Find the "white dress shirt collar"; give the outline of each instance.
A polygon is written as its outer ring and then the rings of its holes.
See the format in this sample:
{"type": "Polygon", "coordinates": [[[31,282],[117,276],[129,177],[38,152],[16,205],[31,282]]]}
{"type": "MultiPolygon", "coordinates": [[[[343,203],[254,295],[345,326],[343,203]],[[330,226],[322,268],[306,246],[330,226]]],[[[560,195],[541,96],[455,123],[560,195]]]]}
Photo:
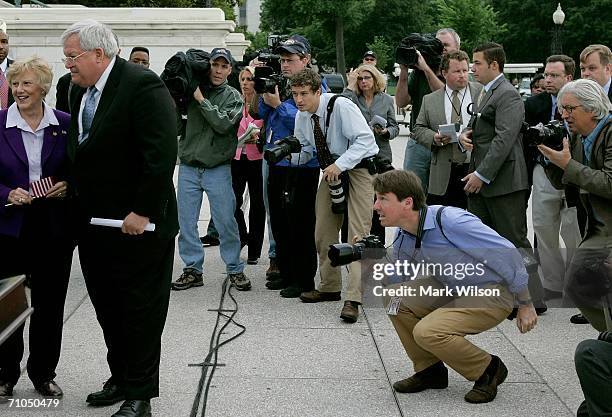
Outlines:
{"type": "Polygon", "coordinates": [[[59,125],[59,122],[52,108],[43,101],[43,117],[38,127],[35,132],[23,118],[20,113],[16,103],[13,103],[9,108],[7,113],[6,128],[16,127],[21,130],[34,133],[51,125],[59,125]]]}
{"type": "Polygon", "coordinates": [[[499,78],[504,76],[503,72],[502,74],[501,72],[499,75],[487,84],[484,87],[485,92],[488,92],[493,85],[499,78]]]}
{"type": "Polygon", "coordinates": [[[609,78],[606,84],[602,87],[604,91],[608,96],[612,82],[612,77],[610,78],[609,78]]]}
{"type": "Polygon", "coordinates": [[[109,64],[98,80],[95,84],[95,86],[99,93],[101,94],[109,77],[110,73],[112,70],[116,61],[116,57],[113,57],[109,64]]]}

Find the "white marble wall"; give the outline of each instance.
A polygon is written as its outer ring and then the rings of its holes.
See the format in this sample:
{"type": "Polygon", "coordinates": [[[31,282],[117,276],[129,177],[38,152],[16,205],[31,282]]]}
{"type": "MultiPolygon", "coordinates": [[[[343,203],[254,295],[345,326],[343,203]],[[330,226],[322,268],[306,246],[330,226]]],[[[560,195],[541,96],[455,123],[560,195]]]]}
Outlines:
{"type": "MultiPolygon", "coordinates": [[[[52,64],[55,76],[54,84],[66,71],[61,61],[63,55],[60,37],[64,30],[74,22],[88,18],[95,19],[110,25],[119,37],[122,57],[127,59],[132,46],[144,46],[149,48],[151,57],[151,69],[160,75],[168,58],[178,51],[196,48],[210,51],[214,47],[226,46],[239,61],[249,44],[241,33],[233,33],[236,23],[226,20],[223,11],[219,9],[189,8],[3,8],[0,19],[6,21],[10,40],[10,58],[26,57],[35,54],[42,57],[52,64]]],[[[55,92],[53,88],[46,100],[51,104],[55,103],[55,92]]]]}

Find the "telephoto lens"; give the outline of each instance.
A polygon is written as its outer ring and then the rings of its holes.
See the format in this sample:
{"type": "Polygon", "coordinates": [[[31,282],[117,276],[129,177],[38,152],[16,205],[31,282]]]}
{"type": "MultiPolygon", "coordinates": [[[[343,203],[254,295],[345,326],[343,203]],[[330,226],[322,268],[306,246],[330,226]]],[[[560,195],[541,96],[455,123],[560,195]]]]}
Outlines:
{"type": "Polygon", "coordinates": [[[347,204],[346,200],[343,186],[342,181],[338,179],[339,180],[333,181],[328,181],[331,199],[331,208],[333,213],[338,214],[342,214],[346,212],[347,208],[347,204]]]}

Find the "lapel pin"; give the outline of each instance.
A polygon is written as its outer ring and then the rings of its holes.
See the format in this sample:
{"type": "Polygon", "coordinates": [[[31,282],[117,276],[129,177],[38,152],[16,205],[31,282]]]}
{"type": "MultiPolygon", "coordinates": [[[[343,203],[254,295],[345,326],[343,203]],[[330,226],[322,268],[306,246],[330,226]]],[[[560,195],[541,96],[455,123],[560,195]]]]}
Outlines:
{"type": "Polygon", "coordinates": [[[57,136],[57,131],[53,131],[52,134],[53,136],[57,136]]]}
{"type": "Polygon", "coordinates": [[[64,136],[67,132],[65,130],[62,130],[61,132],[64,136]]]}

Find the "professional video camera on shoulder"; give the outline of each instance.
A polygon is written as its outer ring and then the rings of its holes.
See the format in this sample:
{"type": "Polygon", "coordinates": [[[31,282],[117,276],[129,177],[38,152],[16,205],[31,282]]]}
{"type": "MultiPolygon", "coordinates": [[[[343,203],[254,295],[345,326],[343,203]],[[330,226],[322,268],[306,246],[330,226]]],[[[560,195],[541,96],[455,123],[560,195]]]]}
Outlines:
{"type": "Polygon", "coordinates": [[[535,126],[530,126],[526,123],[522,124],[521,132],[527,140],[527,143],[531,146],[536,146],[541,144],[553,149],[560,151],[563,149],[563,138],[565,135],[565,127],[562,121],[557,120],[553,120],[545,125],[541,123],[535,126]]]}
{"type": "Polygon", "coordinates": [[[168,60],[160,77],[167,87],[179,110],[185,115],[187,105],[193,97],[193,93],[199,85],[202,89],[209,84],[210,62],[210,53],[199,49],[189,49],[185,53],[181,51],[177,53],[168,60]]]}
{"type": "Polygon", "coordinates": [[[398,64],[406,65],[412,68],[416,68],[418,60],[417,50],[421,53],[427,64],[431,69],[435,71],[439,68],[444,47],[441,41],[437,39],[434,33],[427,33],[423,34],[415,33],[411,33],[401,41],[399,46],[396,49],[396,54],[395,59],[398,64]]]}
{"type": "Polygon", "coordinates": [[[277,163],[283,159],[287,157],[292,153],[297,153],[301,151],[302,146],[299,140],[295,136],[291,135],[281,139],[273,146],[265,150],[264,154],[264,158],[268,163],[272,165],[277,163]]]}

